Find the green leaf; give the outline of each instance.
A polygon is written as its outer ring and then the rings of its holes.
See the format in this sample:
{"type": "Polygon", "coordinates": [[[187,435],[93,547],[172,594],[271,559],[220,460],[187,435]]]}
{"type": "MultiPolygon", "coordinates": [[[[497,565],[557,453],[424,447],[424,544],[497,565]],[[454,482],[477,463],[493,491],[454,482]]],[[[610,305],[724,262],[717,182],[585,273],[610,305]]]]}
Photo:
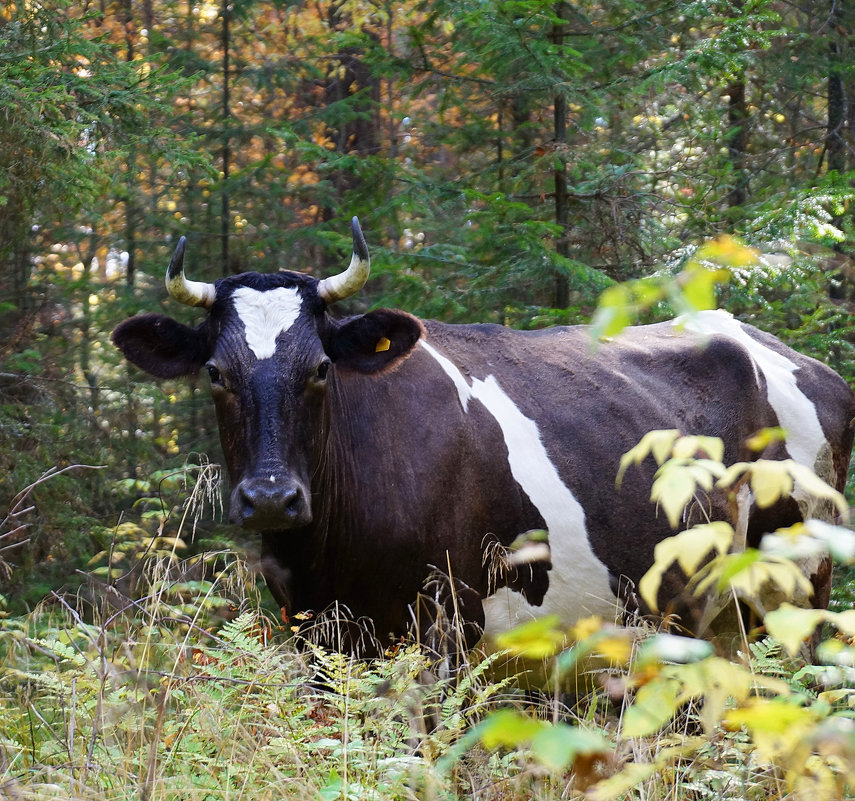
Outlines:
{"type": "Polygon", "coordinates": [[[727,281],[730,275],[727,270],[712,270],[700,265],[692,264],[677,277],[677,286],[683,298],[692,310],[696,311],[716,308],[717,304],[716,291],[716,286],[727,281]]]}
{"type": "Polygon", "coordinates": [[[635,321],[636,313],[631,303],[629,289],[623,284],[618,284],[603,291],[600,296],[598,307],[591,322],[591,335],[594,341],[615,336],[635,321]]]}
{"type": "Polygon", "coordinates": [[[645,737],[658,731],[671,720],[677,709],[680,692],[680,683],[675,679],[669,677],[656,679],[642,686],[638,691],[635,699],[632,704],[626,711],[623,722],[622,733],[624,737],[645,737]]]}
{"type": "Polygon", "coordinates": [[[523,713],[508,709],[501,709],[490,714],[478,727],[479,737],[484,747],[492,750],[501,747],[516,748],[528,743],[548,724],[544,721],[539,720],[523,713]]]}
{"type": "Polygon", "coordinates": [[[578,756],[586,756],[610,753],[614,748],[602,735],[597,732],[559,722],[541,729],[533,737],[531,741],[532,752],[536,759],[546,767],[556,773],[570,768],[578,756]]]}

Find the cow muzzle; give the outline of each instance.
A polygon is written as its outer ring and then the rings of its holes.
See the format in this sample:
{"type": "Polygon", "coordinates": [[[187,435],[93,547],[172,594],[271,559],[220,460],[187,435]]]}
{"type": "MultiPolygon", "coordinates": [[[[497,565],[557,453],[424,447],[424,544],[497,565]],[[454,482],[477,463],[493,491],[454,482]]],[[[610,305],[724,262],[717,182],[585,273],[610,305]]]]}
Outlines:
{"type": "Polygon", "coordinates": [[[274,475],[268,475],[261,477],[243,478],[232,492],[230,518],[231,522],[251,530],[262,531],[281,530],[306,525],[312,521],[310,497],[305,487],[297,481],[274,475]]]}

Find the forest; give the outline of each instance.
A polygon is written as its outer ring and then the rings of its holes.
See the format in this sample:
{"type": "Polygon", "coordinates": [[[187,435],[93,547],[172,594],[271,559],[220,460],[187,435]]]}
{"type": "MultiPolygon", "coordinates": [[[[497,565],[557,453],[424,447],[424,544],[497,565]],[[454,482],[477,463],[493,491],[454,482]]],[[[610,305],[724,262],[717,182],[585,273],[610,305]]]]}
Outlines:
{"type": "Polygon", "coordinates": [[[220,447],[206,379],[155,381],[124,361],[109,339],[115,324],[139,311],[160,311],[194,325],[200,314],[169,300],[162,277],[179,237],[187,237],[187,275],[202,282],[247,271],[299,270],[321,278],[340,271],[350,257],[349,219],[358,215],[372,252],[372,278],[344,312],[389,307],[448,322],[493,322],[524,329],[589,322],[605,309],[624,322],[664,320],[686,310],[686,267],[711,264],[717,305],[827,364],[855,385],[855,4],[850,0],[612,0],[217,0],[5,0],[0,11],[0,627],[0,798],[674,798],[846,798],[855,784],[855,665],[851,553],[841,548],[830,610],[803,622],[784,617],[738,662],[703,653],[688,664],[662,662],[607,625],[582,626],[569,638],[543,626],[504,644],[569,671],[581,654],[609,652],[616,675],[569,712],[553,700],[520,712],[510,684],[490,674],[490,657],[453,685],[422,683],[423,655],[404,646],[386,662],[356,664],[333,652],[294,653],[256,569],[258,545],[224,519],[220,447]],[[806,634],[824,622],[826,666],[804,664],[788,630],[806,634]],[[619,685],[634,688],[637,704],[621,707],[619,685]]]}

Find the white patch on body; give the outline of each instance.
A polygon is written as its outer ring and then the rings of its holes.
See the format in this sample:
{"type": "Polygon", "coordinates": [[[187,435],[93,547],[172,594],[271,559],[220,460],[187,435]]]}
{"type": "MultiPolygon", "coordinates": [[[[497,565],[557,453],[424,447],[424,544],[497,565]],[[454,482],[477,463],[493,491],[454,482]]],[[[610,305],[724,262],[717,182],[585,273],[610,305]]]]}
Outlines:
{"type": "Polygon", "coordinates": [[[302,305],[302,299],[296,287],[279,287],[271,290],[261,291],[246,287],[240,287],[232,293],[232,299],[236,312],[244,325],[246,342],[258,359],[271,358],[275,352],[276,340],[280,333],[287,331],[297,319],[302,305]]]}
{"type": "Polygon", "coordinates": [[[479,400],[502,429],[512,475],[542,516],[549,534],[552,568],[549,574],[549,586],[542,605],[536,607],[528,603],[522,594],[504,587],[482,601],[486,618],[485,635],[490,636],[536,617],[554,613],[568,625],[587,615],[598,614],[608,619],[614,618],[618,603],[610,588],[607,567],[594,556],[586,531],[584,511],[568,487],[563,483],[542,442],[536,423],[525,416],[491,374],[485,380],[473,379],[471,386],[453,363],[422,339],[419,343],[439,364],[455,385],[464,411],[468,411],[469,399],[479,400]]]}
{"type": "Polygon", "coordinates": [[[457,390],[459,399],[464,412],[468,412],[468,402],[471,395],[470,388],[466,380],[457,367],[446,357],[440,353],[423,339],[418,342],[439,364],[442,369],[451,379],[457,390]]]}
{"type": "Polygon", "coordinates": [[[695,319],[689,319],[685,324],[687,329],[706,335],[717,333],[735,340],[747,350],[765,378],[767,389],[767,398],[786,434],[785,441],[786,449],[795,461],[814,469],[821,450],[827,443],[813,402],[798,388],[795,375],[798,366],[784,355],[777,353],[751,337],[729,313],[718,310],[700,312],[695,319]]]}

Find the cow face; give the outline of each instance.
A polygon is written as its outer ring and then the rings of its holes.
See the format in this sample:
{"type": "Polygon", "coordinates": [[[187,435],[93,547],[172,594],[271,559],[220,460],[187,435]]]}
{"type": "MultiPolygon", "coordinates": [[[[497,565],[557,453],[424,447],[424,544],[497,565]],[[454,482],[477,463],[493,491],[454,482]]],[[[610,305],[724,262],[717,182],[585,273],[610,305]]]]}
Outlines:
{"type": "Polygon", "coordinates": [[[354,219],[354,257],[346,273],[321,281],[301,273],[285,272],[268,275],[249,273],[222,279],[211,285],[187,281],[183,275],[183,238],[166,274],[170,293],[187,304],[209,307],[208,319],[194,329],[163,315],[147,314],[128,319],[113,331],[113,341],[130,361],[156,377],[169,378],[192,374],[205,367],[210,378],[223,449],[231,482],[230,519],[241,526],[258,531],[276,531],[307,525],[312,521],[312,479],[322,455],[331,413],[327,401],[333,385],[353,374],[373,375],[389,369],[407,356],[421,335],[421,324],[413,317],[401,312],[378,310],[340,322],[327,315],[328,304],[357,290],[367,278],[368,252],[354,219]],[[363,271],[354,290],[353,268],[363,271]]]}

